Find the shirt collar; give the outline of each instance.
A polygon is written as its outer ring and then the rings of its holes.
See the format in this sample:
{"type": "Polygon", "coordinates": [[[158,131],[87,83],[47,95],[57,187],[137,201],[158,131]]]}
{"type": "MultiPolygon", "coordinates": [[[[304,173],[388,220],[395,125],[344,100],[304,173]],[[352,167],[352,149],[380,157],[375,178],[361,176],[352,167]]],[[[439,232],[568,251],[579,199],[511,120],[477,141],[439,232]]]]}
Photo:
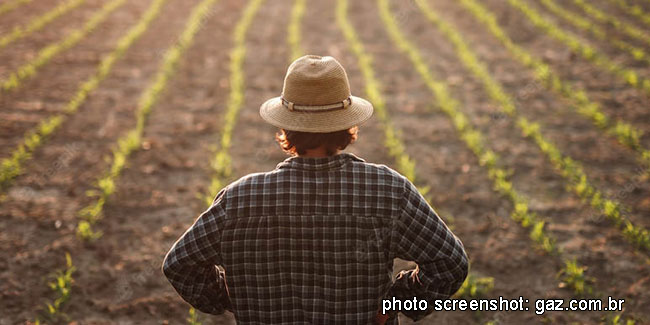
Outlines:
{"type": "Polygon", "coordinates": [[[301,157],[295,156],[288,158],[276,166],[277,169],[286,168],[293,168],[311,170],[326,170],[340,167],[351,161],[357,161],[364,162],[364,160],[350,153],[342,153],[337,155],[326,157],[312,158],[314,157],[301,157]]]}

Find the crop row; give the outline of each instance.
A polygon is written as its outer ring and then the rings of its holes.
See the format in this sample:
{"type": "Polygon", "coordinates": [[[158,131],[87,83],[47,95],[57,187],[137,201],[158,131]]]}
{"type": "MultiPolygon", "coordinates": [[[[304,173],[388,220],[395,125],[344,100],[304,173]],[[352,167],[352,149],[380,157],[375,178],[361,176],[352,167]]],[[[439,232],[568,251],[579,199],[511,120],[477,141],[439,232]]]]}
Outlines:
{"type": "MultiPolygon", "coordinates": [[[[421,54],[417,48],[400,30],[390,10],[387,0],[378,0],[381,18],[387,30],[390,37],[400,50],[405,53],[424,82],[435,97],[440,108],[450,119],[461,139],[466,145],[477,157],[480,163],[487,168],[489,178],[493,181],[494,190],[510,201],[513,206],[511,217],[525,228],[529,229],[530,237],[538,247],[547,253],[552,255],[561,253],[555,244],[555,239],[545,231],[545,221],[529,210],[528,200],[514,189],[513,185],[508,179],[508,174],[505,169],[501,168],[497,155],[485,145],[485,140],[483,134],[474,128],[466,115],[458,109],[459,103],[450,93],[446,83],[437,79],[426,64],[421,54]]],[[[563,280],[575,293],[580,294],[590,290],[586,283],[583,273],[584,267],[568,268],[572,265],[577,265],[577,261],[565,260],[566,265],[562,271],[564,275],[563,280]]],[[[425,15],[435,22],[441,22],[422,1],[416,1],[425,15]]],[[[456,38],[459,35],[445,34],[456,38]]],[[[469,53],[458,53],[462,56],[469,53]]]]}
{"type": "Polygon", "coordinates": [[[82,220],[78,224],[77,230],[81,238],[91,239],[100,235],[90,228],[100,218],[104,206],[108,198],[114,193],[116,180],[126,165],[127,160],[131,153],[141,146],[144,129],[148,116],[164,90],[169,80],[175,73],[177,64],[186,50],[190,47],[196,34],[200,29],[205,18],[209,13],[210,8],[218,0],[202,0],[192,11],[185,28],[175,44],[166,51],[160,67],[151,84],[141,95],[136,112],[136,126],[118,139],[115,147],[112,151],[112,157],[110,166],[104,174],[96,180],[96,189],[88,192],[88,196],[95,197],[94,202],[80,210],[79,215],[82,220]]]}
{"type": "MultiPolygon", "coordinates": [[[[627,210],[619,202],[607,198],[589,182],[581,164],[562,154],[557,147],[544,138],[541,134],[538,124],[519,119],[517,123],[524,131],[527,136],[534,140],[559,172],[569,183],[571,189],[579,196],[617,225],[627,240],[639,248],[650,251],[650,234],[647,229],[634,225],[625,215],[627,210]]],[[[595,120],[601,122],[596,124],[603,127],[607,125],[607,120],[603,114],[598,114],[598,106],[589,102],[585,93],[581,91],[572,92],[573,87],[563,82],[556,76],[552,74],[550,68],[532,57],[529,53],[514,45],[497,24],[495,16],[475,0],[461,0],[462,4],[467,8],[481,21],[487,25],[489,30],[511,50],[519,60],[536,69],[536,74],[545,76],[541,79],[550,84],[552,88],[560,91],[584,106],[578,107],[579,112],[593,114],[595,120]]],[[[640,153],[646,164],[650,156],[647,150],[641,148],[637,138],[636,145],[632,146],[640,153]]],[[[613,132],[617,132],[621,129],[620,122],[615,126],[609,128],[613,132]]],[[[505,109],[514,113],[514,107],[505,109]]],[[[505,95],[498,95],[504,102],[505,95]]]]}
{"type": "Polygon", "coordinates": [[[565,44],[571,51],[596,65],[597,66],[604,69],[617,76],[632,86],[643,90],[650,94],[650,80],[644,78],[638,75],[634,70],[623,67],[581,40],[573,35],[566,32],[550,21],[546,19],[536,10],[521,0],[508,0],[508,3],[513,7],[521,11],[528,19],[532,23],[553,38],[565,44]]]}
{"type": "MultiPolygon", "coordinates": [[[[381,92],[381,86],[374,72],[371,55],[367,53],[354,28],[350,23],[347,14],[347,9],[348,5],[346,0],[338,0],[336,10],[336,20],[342,31],[352,51],[355,55],[365,83],[365,93],[371,103],[373,104],[375,116],[378,117],[384,132],[384,145],[388,150],[390,156],[394,159],[396,166],[396,170],[405,176],[413,183],[417,184],[416,173],[416,163],[406,152],[405,147],[399,135],[399,131],[393,126],[384,98],[381,92]]],[[[489,277],[478,277],[471,272],[457,294],[458,296],[471,297],[483,296],[493,288],[493,278],[489,277]]],[[[429,191],[429,187],[417,187],[422,195],[426,197],[429,191]]],[[[448,222],[454,219],[449,218],[448,222]]]]}
{"type": "Polygon", "coordinates": [[[588,19],[582,18],[584,17],[571,11],[565,9],[553,0],[541,0],[541,3],[553,13],[558,16],[567,21],[574,26],[586,32],[590,32],[592,34],[598,39],[610,43],[619,49],[629,54],[636,60],[641,61],[646,63],[650,63],[650,58],[643,48],[635,46],[629,43],[619,39],[613,38],[602,28],[601,28],[588,19]]]}
{"type": "Polygon", "coordinates": [[[581,164],[569,157],[562,154],[560,150],[550,141],[546,139],[540,130],[540,125],[529,120],[519,115],[514,101],[511,96],[506,93],[501,84],[492,78],[484,63],[479,60],[455,28],[440,18],[422,1],[417,1],[427,18],[437,26],[448,40],[452,42],[462,63],[482,82],[490,97],[503,112],[516,119],[516,124],[526,136],[532,138],[558,171],[569,183],[568,188],[573,189],[576,194],[616,222],[617,226],[624,223],[623,232],[630,242],[645,249],[650,249],[650,241],[647,230],[633,225],[629,220],[624,220],[621,215],[609,210],[616,206],[621,212],[620,203],[604,198],[604,195],[590,184],[581,164]]]}
{"type": "Polygon", "coordinates": [[[306,0],[295,0],[292,8],[290,20],[288,30],[287,40],[291,53],[290,57],[290,61],[293,61],[303,55],[303,51],[300,45],[301,34],[301,30],[300,23],[305,12],[306,4],[306,0]]]}
{"type": "Polygon", "coordinates": [[[122,38],[118,40],[114,49],[103,58],[97,66],[95,73],[82,83],[80,85],[72,99],[66,103],[63,112],[47,118],[40,122],[38,126],[26,132],[21,143],[13,150],[10,157],[3,159],[0,163],[0,191],[7,188],[15,177],[21,174],[23,165],[31,156],[34,151],[46,142],[47,137],[57,130],[67,118],[77,112],[79,108],[86,100],[89,94],[95,90],[111,71],[114,65],[124,54],[144,33],[148,28],[150,24],[159,14],[162,6],[168,0],[156,0],[143,14],[137,24],[130,28],[122,38]]]}
{"type": "Polygon", "coordinates": [[[0,82],[0,90],[6,91],[15,89],[21,86],[22,81],[35,75],[37,70],[49,62],[54,57],[61,52],[74,46],[86,36],[93,31],[102,23],[106,20],[110,13],[126,3],[126,0],[112,0],[103,6],[100,10],[93,14],[83,27],[72,32],[63,39],[57,42],[55,42],[40,50],[35,58],[20,67],[15,71],[11,73],[7,79],[0,82]]]}
{"type": "Polygon", "coordinates": [[[584,0],[573,0],[574,3],[590,16],[600,22],[609,24],[615,28],[631,37],[642,41],[649,45],[650,45],[650,34],[646,31],[626,22],[622,21],[615,17],[606,13],[590,4],[584,0]]]}
{"type": "MultiPolygon", "coordinates": [[[[92,231],[92,225],[100,219],[104,204],[115,190],[115,181],[125,166],[127,160],[131,153],[141,146],[143,133],[147,118],[169,81],[175,73],[178,62],[187,49],[191,46],[196,35],[210,15],[210,10],[218,0],[203,0],[193,8],[185,27],[176,44],[169,48],[166,52],[157,75],[154,77],[154,81],[143,94],[139,101],[139,105],[136,114],[136,127],[118,140],[117,146],[113,151],[113,159],[109,170],[97,182],[98,189],[88,194],[98,197],[96,201],[82,209],[78,214],[82,218],[77,227],[77,235],[86,240],[91,240],[101,236],[101,231],[92,231]]],[[[194,309],[190,308],[187,322],[196,325],[200,324],[198,315],[194,309]]]]}
{"type": "Polygon", "coordinates": [[[208,191],[204,196],[204,200],[207,206],[211,205],[215,196],[226,184],[232,175],[232,163],[230,153],[232,134],[238,119],[239,113],[243,105],[244,101],[245,73],[243,67],[246,54],[246,36],[250,26],[260,6],[263,4],[264,0],[250,0],[245,9],[233,32],[233,47],[230,52],[230,57],[229,70],[230,90],[222,123],[223,127],[221,131],[219,142],[219,146],[211,162],[211,167],[213,171],[213,176],[208,191]]]}
{"type": "MultiPolygon", "coordinates": [[[[46,312],[43,316],[45,321],[56,323],[58,323],[68,319],[62,311],[62,309],[70,297],[73,281],[74,283],[73,275],[77,268],[72,263],[71,254],[65,253],[66,264],[65,268],[56,271],[53,277],[53,281],[48,283],[48,287],[56,293],[57,297],[51,302],[46,303],[46,312]]],[[[41,317],[36,317],[34,324],[37,325],[41,325],[41,317]]]]}
{"type": "Polygon", "coordinates": [[[461,0],[460,2],[479,22],[483,23],[489,32],[503,44],[516,60],[534,72],[534,77],[546,87],[560,94],[571,101],[573,105],[570,105],[576,112],[591,120],[593,124],[615,138],[622,144],[635,151],[644,167],[650,169],[650,151],[643,147],[640,142],[642,131],[619,119],[613,120],[602,111],[599,104],[592,101],[584,90],[575,86],[570,82],[561,78],[552,70],[550,66],[534,56],[528,51],[515,43],[500,26],[494,14],[476,0],[461,0]]]}
{"type": "Polygon", "coordinates": [[[18,8],[19,7],[24,4],[26,4],[32,1],[33,0],[11,0],[7,2],[0,5],[0,15],[4,14],[18,8]]]}
{"type": "MultiPolygon", "coordinates": [[[[478,78],[482,83],[491,99],[497,104],[501,111],[511,117],[516,119],[516,125],[528,136],[533,138],[545,154],[552,153],[558,156],[558,159],[549,158],[555,163],[560,159],[560,164],[565,161],[569,162],[573,161],[571,158],[563,157],[552,143],[544,138],[537,125],[518,115],[515,102],[510,95],[507,94],[500,83],[492,78],[484,62],[480,61],[475,55],[473,51],[456,28],[441,18],[423,1],[416,1],[424,14],[441,32],[454,46],[458,56],[464,66],[478,78]]],[[[563,260],[566,267],[563,273],[576,278],[577,271],[581,275],[584,268],[578,265],[576,261],[564,257],[563,260]]],[[[577,283],[573,286],[575,292],[579,294],[585,293],[584,282],[584,277],[580,277],[566,281],[577,283]]],[[[557,167],[561,169],[563,174],[568,172],[557,167]]],[[[561,255],[560,251],[556,252],[561,255]]]]}
{"type": "Polygon", "coordinates": [[[629,4],[626,0],[608,0],[621,8],[627,13],[637,18],[645,24],[650,26],[650,15],[646,14],[642,7],[638,5],[633,5],[629,4]]]}
{"type": "Polygon", "coordinates": [[[79,6],[87,0],[69,0],[61,3],[59,5],[40,16],[35,18],[24,26],[17,26],[13,28],[11,32],[4,36],[0,37],[0,50],[11,43],[41,29],[62,15],[79,6]]]}
{"type": "MultiPolygon", "coordinates": [[[[113,150],[113,156],[110,168],[97,181],[97,190],[91,191],[89,195],[97,197],[95,202],[80,210],[79,214],[82,219],[77,225],[77,233],[81,239],[87,240],[100,237],[101,232],[92,230],[91,226],[98,220],[106,201],[115,189],[115,180],[123,169],[130,154],[135,150],[140,147],[143,133],[147,118],[165,88],[170,78],[174,75],[177,64],[184,53],[191,45],[197,32],[199,31],[210,12],[210,9],[217,0],[203,0],[193,8],[185,27],[177,42],[167,50],[157,73],[149,87],[145,90],[140,98],[136,114],[136,127],[128,132],[117,141],[117,146],[113,150]]],[[[151,12],[157,12],[166,0],[154,0],[142,18],[156,16],[151,12]]],[[[146,29],[146,25],[138,24],[139,29],[146,29]]]]}
{"type": "MultiPolygon", "coordinates": [[[[211,206],[216,195],[226,184],[232,178],[232,163],[230,153],[232,134],[237,122],[239,114],[244,102],[245,73],[243,67],[246,55],[246,43],[247,33],[259,9],[265,0],[250,0],[246,6],[241,16],[236,25],[232,35],[233,46],[230,52],[229,73],[230,89],[227,101],[225,113],[223,117],[223,127],[220,133],[219,146],[211,162],[211,166],[213,175],[207,192],[202,197],[207,207],[211,206]]],[[[189,312],[188,323],[191,325],[201,325],[198,315],[192,307],[189,312]]]]}

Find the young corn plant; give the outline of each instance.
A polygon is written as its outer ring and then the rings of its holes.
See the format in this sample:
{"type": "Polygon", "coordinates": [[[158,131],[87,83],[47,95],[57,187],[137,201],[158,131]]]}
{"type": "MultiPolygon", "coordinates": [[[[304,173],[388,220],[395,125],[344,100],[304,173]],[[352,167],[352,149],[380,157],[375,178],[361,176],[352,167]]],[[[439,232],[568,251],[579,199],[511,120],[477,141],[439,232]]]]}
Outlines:
{"type": "MultiPolygon", "coordinates": [[[[399,132],[393,125],[381,90],[381,86],[379,80],[375,77],[375,73],[372,64],[372,56],[366,52],[354,28],[350,23],[347,17],[347,10],[348,4],[346,0],[338,0],[336,8],[336,20],[346,39],[349,45],[356,57],[365,82],[365,91],[369,101],[373,104],[375,116],[379,118],[384,134],[384,145],[388,150],[390,155],[395,161],[397,170],[412,182],[416,184],[416,163],[406,152],[405,146],[401,139],[399,132]]],[[[471,273],[470,274],[461,288],[463,295],[484,295],[492,289],[494,280],[490,277],[479,277],[471,273]]],[[[426,197],[429,190],[428,187],[420,187],[419,191],[426,197]]],[[[453,222],[452,218],[449,222],[453,222]]]]}
{"type": "Polygon", "coordinates": [[[596,25],[591,21],[569,10],[565,9],[553,0],[541,0],[541,3],[553,13],[565,20],[582,31],[590,33],[600,40],[605,41],[613,45],[617,48],[627,53],[636,60],[647,64],[650,63],[650,58],[643,48],[635,46],[622,40],[614,38],[603,29],[596,25]]]}
{"type": "MultiPolygon", "coordinates": [[[[77,268],[72,264],[72,260],[69,253],[66,253],[66,265],[64,269],[56,271],[52,281],[48,285],[56,294],[56,298],[51,302],[46,303],[46,306],[44,314],[44,320],[51,322],[58,322],[67,321],[68,316],[63,313],[63,308],[67,301],[70,299],[71,287],[74,282],[73,275],[77,268]]],[[[40,324],[40,318],[36,318],[36,323],[40,324]]]]}
{"type": "MultiPolygon", "coordinates": [[[[452,298],[457,299],[478,299],[487,297],[489,293],[493,290],[494,286],[494,279],[491,277],[485,277],[479,278],[472,274],[469,274],[457,292],[453,296],[452,298]]],[[[479,311],[475,311],[473,315],[476,319],[480,318],[482,313],[479,311]]]]}
{"type": "Polygon", "coordinates": [[[630,318],[624,319],[622,311],[621,313],[611,316],[613,315],[608,315],[604,318],[603,323],[603,324],[610,325],[635,325],[636,323],[635,319],[630,318]]]}
{"type": "Polygon", "coordinates": [[[189,312],[187,313],[189,314],[187,320],[188,325],[201,325],[200,318],[199,320],[199,315],[194,308],[190,308],[189,312]]]}
{"type": "Polygon", "coordinates": [[[474,0],[460,0],[459,2],[480,22],[484,24],[488,31],[503,44],[513,57],[523,65],[533,70],[535,78],[547,88],[563,96],[572,102],[571,108],[581,115],[591,120],[593,124],[615,139],[623,145],[636,152],[638,159],[645,169],[650,170],[650,151],[640,143],[641,130],[619,119],[614,120],[602,111],[599,104],[592,101],[584,90],[574,86],[571,82],[561,79],[548,65],[538,58],[534,57],[531,53],[515,43],[500,26],[494,14],[478,1],[474,0]]]}
{"type": "Polygon", "coordinates": [[[169,80],[175,73],[177,64],[187,49],[191,46],[195,36],[202,26],[202,22],[208,15],[211,7],[217,0],[203,0],[193,8],[183,31],[176,43],[167,50],[158,71],[149,87],[145,90],[140,98],[136,112],[136,126],[118,140],[113,150],[109,168],[96,182],[96,188],[88,192],[87,195],[96,198],[93,202],[80,210],[78,215],[81,219],[77,226],[77,233],[81,239],[88,240],[99,237],[100,233],[93,231],[92,227],[101,217],[104,205],[115,190],[115,182],[125,167],[131,153],[141,147],[144,128],[149,115],[166,87],[169,80]]]}
{"type": "Polygon", "coordinates": [[[489,292],[493,289],[494,285],[494,279],[490,277],[486,277],[480,278],[470,273],[459,290],[454,294],[454,298],[461,299],[483,298],[488,296],[489,292]]]}
{"type": "Polygon", "coordinates": [[[111,13],[126,3],[126,0],[111,0],[105,4],[102,8],[91,16],[86,22],[84,26],[71,32],[61,40],[53,43],[40,50],[35,58],[21,66],[15,71],[9,74],[6,80],[0,81],[0,90],[5,91],[15,90],[21,86],[23,81],[36,75],[39,69],[51,61],[58,54],[76,45],[84,38],[93,31],[106,20],[111,13]]]}
{"type": "Polygon", "coordinates": [[[26,132],[21,143],[12,151],[11,156],[0,161],[0,193],[10,185],[12,180],[22,173],[23,164],[31,158],[31,154],[38,148],[43,145],[49,136],[58,129],[71,115],[75,114],[88,97],[110,73],[114,65],[124,54],[144,33],[148,28],[153,20],[159,15],[162,7],[168,0],[155,0],[143,14],[138,22],[126,32],[124,36],[116,43],[116,47],[101,60],[96,69],[95,73],[80,85],[76,92],[65,106],[63,112],[47,118],[42,121],[34,128],[26,132]]]}
{"type": "Polygon", "coordinates": [[[561,285],[571,288],[574,293],[581,297],[591,295],[593,292],[593,288],[588,284],[595,281],[591,278],[587,277],[584,273],[586,267],[579,265],[577,261],[574,259],[572,260],[565,260],[565,266],[558,274],[558,276],[562,281],[561,285]]]}
{"type": "Polygon", "coordinates": [[[9,33],[0,37],[0,50],[11,43],[17,40],[25,37],[32,33],[40,30],[53,21],[73,9],[83,4],[86,0],[69,0],[59,4],[59,5],[40,16],[33,19],[23,27],[19,26],[14,27],[9,33]]]}
{"type": "Polygon", "coordinates": [[[617,30],[633,38],[641,41],[650,46],[650,34],[647,32],[633,25],[619,19],[613,15],[609,15],[589,3],[585,0],[573,0],[574,4],[579,7],[588,15],[600,23],[608,24],[612,26],[617,30]]]}
{"type": "Polygon", "coordinates": [[[580,39],[573,35],[566,32],[550,21],[546,19],[536,10],[522,0],[508,0],[509,4],[520,11],[537,27],[542,30],[551,37],[565,44],[572,52],[599,67],[619,77],[633,87],[641,89],[650,95],[650,80],[642,77],[633,70],[621,66],[580,39]]]}
{"type": "MultiPolygon", "coordinates": [[[[573,190],[575,194],[607,216],[620,227],[625,237],[634,245],[650,251],[650,237],[645,229],[634,225],[619,212],[623,209],[619,203],[612,200],[604,199],[605,195],[590,184],[582,165],[568,156],[563,155],[557,146],[544,137],[539,124],[532,122],[518,114],[514,99],[505,91],[502,85],[491,76],[485,63],[479,60],[457,29],[441,18],[423,1],[417,1],[420,8],[427,18],[432,22],[453,45],[462,64],[481,81],[491,99],[503,113],[515,119],[517,127],[522,130],[523,134],[534,141],[559,173],[564,177],[568,184],[568,188],[573,190]],[[606,208],[607,203],[616,207],[610,210],[606,208]]],[[[534,231],[532,235],[537,238],[540,231],[534,231]]],[[[542,225],[532,230],[544,229],[542,225]]]]}

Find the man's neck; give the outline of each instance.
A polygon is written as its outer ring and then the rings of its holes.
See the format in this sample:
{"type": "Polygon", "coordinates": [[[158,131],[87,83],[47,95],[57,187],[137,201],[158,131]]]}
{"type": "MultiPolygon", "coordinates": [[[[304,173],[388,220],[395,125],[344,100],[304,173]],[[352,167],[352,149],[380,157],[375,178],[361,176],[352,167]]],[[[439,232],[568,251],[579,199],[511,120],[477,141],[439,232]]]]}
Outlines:
{"type": "Polygon", "coordinates": [[[328,155],[326,149],[322,147],[319,147],[319,148],[307,150],[305,154],[299,154],[298,157],[313,158],[324,158],[329,157],[340,154],[340,150],[336,150],[336,152],[332,155],[328,155]]]}

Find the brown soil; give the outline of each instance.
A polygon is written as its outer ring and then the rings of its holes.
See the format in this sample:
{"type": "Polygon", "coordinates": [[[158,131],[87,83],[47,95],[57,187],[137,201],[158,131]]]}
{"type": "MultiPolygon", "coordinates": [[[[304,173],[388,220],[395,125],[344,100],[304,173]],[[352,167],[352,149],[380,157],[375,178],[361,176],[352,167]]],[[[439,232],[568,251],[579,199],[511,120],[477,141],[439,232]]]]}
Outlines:
{"type": "MultiPolygon", "coordinates": [[[[211,178],[210,162],[219,139],[229,90],[229,59],[233,29],[245,5],[244,1],[220,0],[178,66],[177,71],[149,118],[142,148],[132,154],[97,227],[104,234],[97,242],[84,244],[75,237],[76,212],[91,201],[85,193],[109,164],[107,158],[116,140],[135,125],[134,114],[140,96],[157,71],[164,50],[174,42],[197,1],[168,0],[160,16],[115,66],[108,78],[25,165],[26,173],[15,180],[0,207],[0,324],[21,324],[33,319],[54,296],[47,284],[55,270],[62,268],[66,251],[77,268],[71,298],[63,311],[77,324],[185,324],[189,307],[176,294],[159,271],[165,252],[205,207],[199,196],[205,194],[211,178]]],[[[375,1],[350,1],[350,19],[373,62],[394,128],[400,130],[408,154],[416,161],[418,185],[431,187],[431,202],[466,245],[474,275],[494,277],[495,287],[490,297],[573,298],[571,291],[558,286],[557,272],[562,267],[561,258],[547,256],[534,247],[526,230],[510,219],[511,203],[494,191],[487,172],[461,140],[406,56],[392,43],[380,19],[375,1]]],[[[410,3],[391,2],[403,33],[418,46],[436,78],[449,82],[452,94],[508,170],[516,189],[529,198],[532,211],[548,220],[548,229],[566,254],[584,264],[598,294],[626,299],[625,315],[648,323],[650,272],[646,254],[635,252],[613,225],[566,189],[566,182],[534,143],[523,137],[513,120],[500,113],[480,82],[462,65],[452,45],[410,3]]],[[[520,65],[463,7],[452,1],[430,1],[432,7],[459,29],[494,76],[517,101],[521,115],[541,124],[544,134],[566,154],[581,162],[596,187],[629,206],[633,222],[650,228],[650,181],[639,176],[635,155],[573,111],[566,99],[536,84],[531,71],[520,65]]],[[[248,33],[245,66],[245,100],[234,132],[232,149],[233,179],[252,172],[269,170],[286,157],[272,138],[276,130],[259,119],[258,106],[266,99],[280,94],[289,54],[286,37],[288,19],[293,1],[267,1],[261,8],[248,33]]],[[[125,31],[136,22],[151,1],[130,2],[110,15],[105,23],[76,46],[58,56],[16,91],[0,94],[0,157],[6,158],[25,133],[44,118],[58,112],[125,31]]],[[[499,15],[501,24],[516,42],[548,62],[563,78],[579,83],[604,110],[644,131],[643,144],[650,148],[650,98],[572,54],[563,45],[540,32],[504,1],[489,0],[484,3],[499,15]]],[[[357,61],[335,21],[335,1],[309,1],[302,25],[302,47],[306,53],[335,56],[346,67],[354,95],[365,96],[365,86],[357,61]]],[[[39,49],[79,26],[105,2],[91,0],[52,23],[46,28],[0,51],[0,79],[35,55],[39,49]]],[[[479,324],[495,318],[506,324],[536,323],[600,323],[606,314],[595,312],[558,312],[537,316],[533,311],[504,313],[436,312],[421,323],[479,324]]],[[[378,119],[372,119],[360,129],[359,140],[348,150],[371,162],[396,166],[383,144],[383,127],[378,119]]],[[[55,6],[35,1],[0,18],[0,35],[17,23],[23,23],[55,6]]],[[[631,64],[610,45],[578,33],[623,64],[631,64]]],[[[232,314],[216,317],[200,316],[204,324],[234,324],[232,314]]],[[[638,23],[602,0],[597,3],[622,20],[638,23]]],[[[636,65],[641,75],[650,76],[650,67],[636,65]]],[[[395,270],[409,266],[403,261],[397,261],[395,270]]],[[[575,32],[564,21],[557,20],[563,28],[575,32]]]]}

